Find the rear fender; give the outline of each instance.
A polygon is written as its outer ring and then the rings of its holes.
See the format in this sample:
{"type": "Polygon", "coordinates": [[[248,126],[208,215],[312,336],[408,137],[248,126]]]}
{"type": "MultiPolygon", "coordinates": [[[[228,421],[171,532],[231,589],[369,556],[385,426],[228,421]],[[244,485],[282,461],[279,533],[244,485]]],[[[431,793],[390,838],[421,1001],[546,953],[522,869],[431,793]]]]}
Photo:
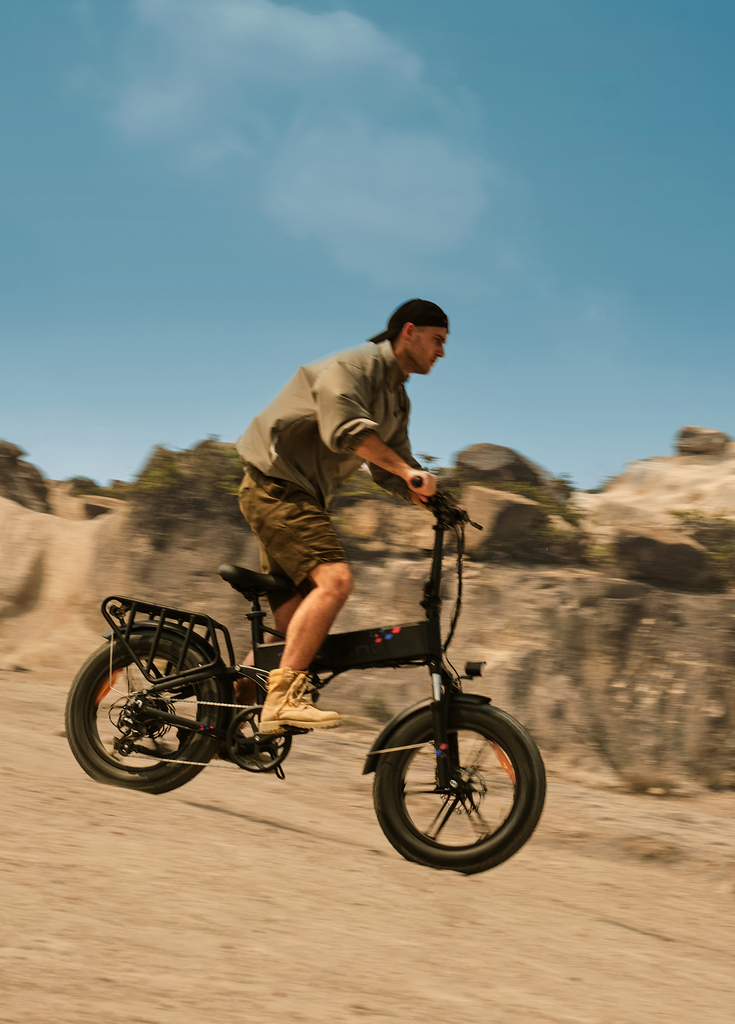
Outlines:
{"type": "MultiPolygon", "coordinates": [[[[412,705],[400,712],[389,721],[375,740],[366,758],[362,774],[368,774],[375,771],[380,756],[379,751],[392,746],[392,737],[403,724],[418,715],[425,709],[431,706],[432,701],[429,697],[412,705]]],[[[452,705],[479,705],[492,703],[490,698],[479,694],[472,694],[458,693],[452,696],[452,705]]]]}

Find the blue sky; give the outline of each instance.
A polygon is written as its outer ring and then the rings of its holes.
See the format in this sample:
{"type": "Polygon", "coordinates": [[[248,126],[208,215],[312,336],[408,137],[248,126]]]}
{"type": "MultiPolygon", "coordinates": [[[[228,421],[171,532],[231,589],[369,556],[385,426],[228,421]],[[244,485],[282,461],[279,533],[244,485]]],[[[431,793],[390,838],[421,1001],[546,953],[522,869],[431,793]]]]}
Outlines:
{"type": "Polygon", "coordinates": [[[460,447],[483,441],[504,444],[589,488],[633,459],[668,453],[675,430],[689,422],[735,433],[732,383],[735,369],[733,275],[735,148],[734,7],[724,2],[553,0],[323,0],[286,5],[272,0],[4,0],[0,16],[0,436],[19,444],[48,477],[130,478],[156,443],[183,448],[211,434],[233,441],[300,364],[355,344],[382,329],[391,310],[411,296],[430,298],[448,310],[452,330],[445,360],[426,378],[411,378],[413,447],[447,463],[460,447]]]}

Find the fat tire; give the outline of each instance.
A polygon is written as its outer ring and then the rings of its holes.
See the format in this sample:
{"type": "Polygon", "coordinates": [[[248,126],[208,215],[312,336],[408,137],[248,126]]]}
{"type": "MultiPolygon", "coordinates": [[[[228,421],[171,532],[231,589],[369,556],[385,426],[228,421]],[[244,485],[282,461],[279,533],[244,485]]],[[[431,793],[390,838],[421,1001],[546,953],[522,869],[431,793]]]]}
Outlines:
{"type": "MultiPolygon", "coordinates": [[[[408,860],[437,869],[473,874],[495,867],[514,855],[529,839],[539,820],[545,800],[545,772],[542,758],[531,736],[514,718],[502,710],[486,705],[471,706],[455,704],[450,711],[449,731],[468,730],[501,747],[510,760],[515,776],[510,810],[495,831],[474,843],[458,846],[442,845],[427,835],[414,823],[407,807],[405,779],[417,751],[403,750],[381,755],[376,769],[373,792],[375,809],[380,826],[391,845],[408,860]]],[[[433,741],[432,709],[425,707],[396,730],[390,737],[390,745],[397,747],[433,741]]]]}
{"type": "MultiPolygon", "coordinates": [[[[180,744],[176,755],[184,760],[204,762],[196,765],[154,761],[148,768],[145,761],[134,767],[123,763],[102,741],[98,728],[99,695],[110,675],[110,647],[107,643],[91,655],[80,669],[72,684],[67,701],[65,717],[67,739],[73,755],[86,773],[97,782],[155,794],[164,793],[183,785],[200,773],[219,748],[220,740],[214,737],[193,733],[180,744]]],[[[188,693],[204,700],[226,702],[228,695],[223,692],[216,677],[211,677],[188,688],[188,693]]],[[[157,647],[157,657],[177,662],[184,638],[172,634],[162,636],[157,647]]],[[[227,709],[198,704],[196,716],[198,722],[217,728],[223,728],[227,709]]],[[[112,673],[134,667],[134,660],[125,646],[117,641],[112,645],[112,673]]],[[[141,660],[148,655],[152,638],[146,634],[130,637],[129,643],[141,660]]],[[[191,646],[183,667],[191,667],[209,660],[210,656],[191,646]]]]}

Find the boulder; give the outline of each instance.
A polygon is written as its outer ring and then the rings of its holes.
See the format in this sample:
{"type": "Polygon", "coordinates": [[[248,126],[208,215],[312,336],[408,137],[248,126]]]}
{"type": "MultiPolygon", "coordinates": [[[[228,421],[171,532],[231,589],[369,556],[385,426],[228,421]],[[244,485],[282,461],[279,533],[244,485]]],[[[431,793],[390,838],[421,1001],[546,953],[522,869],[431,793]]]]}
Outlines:
{"type": "Polygon", "coordinates": [[[470,446],[459,453],[455,462],[468,480],[495,482],[505,481],[526,483],[536,486],[544,486],[551,478],[538,466],[510,448],[490,443],[481,443],[470,446]]]}
{"type": "Polygon", "coordinates": [[[715,429],[695,426],[686,426],[681,428],[675,442],[678,453],[683,455],[700,454],[722,454],[731,438],[725,433],[715,429]]]}
{"type": "Polygon", "coordinates": [[[512,449],[491,443],[482,443],[470,446],[459,453],[456,459],[456,470],[457,480],[452,479],[446,486],[473,483],[485,483],[490,486],[496,486],[506,482],[526,484],[541,488],[558,501],[567,502],[572,492],[571,487],[563,481],[554,479],[546,470],[512,449]]]}
{"type": "Polygon", "coordinates": [[[47,491],[42,474],[37,468],[21,460],[21,456],[26,454],[21,448],[9,442],[0,440],[0,496],[15,502],[34,511],[46,513],[50,511],[47,501],[47,491]]]}
{"type": "Polygon", "coordinates": [[[334,521],[338,534],[352,557],[370,557],[389,554],[407,557],[422,557],[434,547],[434,518],[412,505],[394,503],[376,499],[363,499],[336,511],[334,521]]]}
{"type": "Polygon", "coordinates": [[[508,492],[472,485],[464,490],[462,501],[468,512],[471,519],[483,528],[481,532],[469,526],[465,533],[465,543],[467,552],[480,559],[487,556],[492,544],[511,540],[538,522],[543,513],[540,504],[524,496],[508,492]]]}
{"type": "Polygon", "coordinates": [[[675,530],[620,530],[615,545],[616,556],[627,575],[664,585],[694,587],[706,582],[708,576],[707,551],[700,543],[675,530]]]}

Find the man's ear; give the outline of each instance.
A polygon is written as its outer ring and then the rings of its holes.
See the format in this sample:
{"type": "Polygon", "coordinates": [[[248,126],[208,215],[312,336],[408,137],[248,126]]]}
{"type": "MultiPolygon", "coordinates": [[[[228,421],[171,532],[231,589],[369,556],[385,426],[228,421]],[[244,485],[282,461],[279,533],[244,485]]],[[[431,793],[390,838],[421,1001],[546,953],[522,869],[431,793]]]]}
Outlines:
{"type": "Polygon", "coordinates": [[[416,332],[418,328],[414,324],[410,322],[406,322],[403,327],[403,331],[407,338],[412,338],[416,332]]]}

